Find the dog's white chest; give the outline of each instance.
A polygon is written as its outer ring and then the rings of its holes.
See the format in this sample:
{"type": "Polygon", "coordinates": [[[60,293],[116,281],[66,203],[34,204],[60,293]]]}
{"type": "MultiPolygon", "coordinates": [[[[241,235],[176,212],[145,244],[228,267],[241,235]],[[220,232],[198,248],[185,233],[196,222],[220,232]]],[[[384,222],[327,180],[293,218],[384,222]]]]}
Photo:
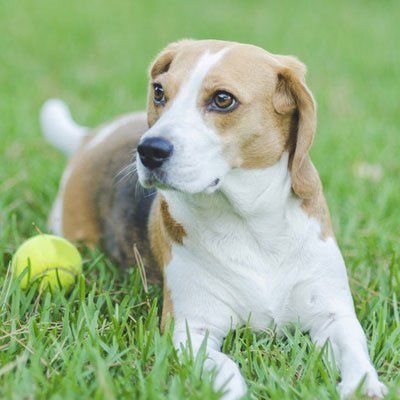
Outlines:
{"type": "Polygon", "coordinates": [[[173,215],[185,228],[187,235],[184,240],[184,246],[178,245],[173,247],[172,261],[167,268],[168,285],[174,298],[175,312],[181,310],[183,315],[187,312],[186,308],[197,308],[198,312],[206,312],[233,324],[249,322],[253,328],[264,329],[281,319],[293,286],[297,282],[299,265],[292,255],[296,245],[294,237],[285,235],[282,231],[285,227],[266,221],[256,215],[245,220],[234,213],[224,211],[223,199],[210,204],[204,210],[200,206],[189,214],[182,203],[173,210],[173,215]]]}
{"type": "MultiPolygon", "coordinates": [[[[280,326],[296,319],[296,309],[309,306],[309,300],[316,297],[313,292],[315,278],[327,274],[327,283],[334,265],[341,265],[335,269],[346,280],[339,250],[333,240],[325,242],[320,239],[320,225],[305,214],[298,199],[290,195],[291,184],[286,165],[288,160],[284,158],[274,166],[261,171],[235,171],[225,178],[221,192],[210,195],[185,195],[173,192],[164,193],[170,207],[172,217],[182,224],[186,232],[183,245],[174,245],[172,249],[172,259],[166,270],[167,284],[170,289],[176,315],[185,318],[193,313],[219,327],[222,321],[233,324],[249,322],[253,328],[264,329],[273,322],[280,326]],[[302,290],[303,285],[310,289],[307,293],[302,290]]],[[[316,288],[317,293],[324,289],[316,288]]]]}
{"type": "Polygon", "coordinates": [[[190,306],[203,307],[204,302],[211,309],[214,297],[218,304],[222,302],[227,305],[226,310],[216,310],[212,313],[221,313],[227,320],[232,319],[232,323],[244,323],[249,319],[251,326],[258,329],[266,328],[277,319],[279,313],[285,306],[286,299],[295,280],[295,273],[291,274],[286,265],[281,265],[282,259],[281,254],[268,254],[268,250],[248,232],[247,228],[237,224],[222,232],[218,230],[219,226],[207,224],[208,230],[200,221],[195,232],[189,232],[184,246],[175,246],[173,250],[173,259],[167,270],[168,283],[172,290],[189,293],[189,297],[196,292],[196,288],[200,288],[198,294],[209,298],[201,300],[197,298],[199,304],[190,306]],[[191,286],[190,292],[185,292],[191,286]]]}

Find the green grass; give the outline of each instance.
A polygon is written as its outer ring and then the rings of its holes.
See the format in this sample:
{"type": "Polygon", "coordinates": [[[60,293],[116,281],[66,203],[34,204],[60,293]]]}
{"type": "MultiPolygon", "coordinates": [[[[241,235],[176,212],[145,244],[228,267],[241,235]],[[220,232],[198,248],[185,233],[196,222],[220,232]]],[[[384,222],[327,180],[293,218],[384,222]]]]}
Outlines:
{"type": "MultiPolygon", "coordinates": [[[[194,2],[181,0],[157,1],[0,0],[0,308],[0,398],[29,399],[218,399],[201,373],[201,358],[195,361],[188,356],[180,364],[171,343],[171,325],[162,337],[158,328],[161,300],[159,288],[151,287],[146,294],[135,268],[123,274],[98,251],[85,251],[85,278],[69,296],[44,294],[38,298],[34,291],[22,292],[5,277],[9,263],[16,246],[39,230],[46,231],[46,219],[65,160],[42,139],[37,120],[38,110],[45,99],[56,96],[67,100],[80,123],[95,125],[125,111],[145,108],[146,71],[151,58],[167,43],[182,37],[231,39],[257,44],[274,52],[298,55],[309,67],[309,82],[319,105],[319,128],[312,155],[323,180],[338,240],[346,260],[358,315],[367,334],[372,357],[383,380],[390,388],[389,399],[400,398],[400,317],[399,313],[400,205],[400,111],[399,106],[400,78],[399,27],[400,3],[396,1],[352,1],[318,2],[287,0],[276,2],[248,0],[194,2]],[[382,171],[378,180],[356,173],[359,163],[367,163],[382,171]]],[[[320,351],[311,345],[309,338],[296,330],[279,339],[270,332],[255,334],[244,328],[230,334],[222,349],[239,362],[250,388],[250,398],[293,399],[336,399],[337,374],[320,351]]]]}

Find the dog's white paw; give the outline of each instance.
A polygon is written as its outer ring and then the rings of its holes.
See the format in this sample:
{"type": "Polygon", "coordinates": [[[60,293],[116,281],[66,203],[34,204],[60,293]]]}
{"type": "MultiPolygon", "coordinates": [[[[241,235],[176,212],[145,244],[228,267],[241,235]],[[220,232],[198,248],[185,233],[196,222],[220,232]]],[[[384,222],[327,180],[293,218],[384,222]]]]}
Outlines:
{"type": "Polygon", "coordinates": [[[240,379],[232,379],[229,383],[225,388],[226,392],[224,394],[221,398],[221,400],[237,400],[241,399],[246,395],[247,391],[247,386],[243,378],[241,376],[240,379]]]}
{"type": "Polygon", "coordinates": [[[368,379],[366,383],[365,384],[363,389],[363,393],[368,396],[368,397],[381,399],[382,398],[388,393],[388,390],[386,386],[376,378],[374,380],[370,382],[368,379]]]}
{"type": "MultiPolygon", "coordinates": [[[[381,399],[388,393],[388,389],[383,383],[379,381],[378,377],[375,374],[367,376],[364,383],[362,387],[362,393],[367,396],[373,399],[381,399]]],[[[354,393],[358,387],[359,383],[351,382],[341,382],[339,385],[339,389],[340,395],[342,399],[349,399],[354,393]]]]}
{"type": "Polygon", "coordinates": [[[214,382],[214,386],[216,390],[222,389],[224,393],[220,400],[238,400],[245,396],[247,392],[247,386],[244,379],[239,370],[236,364],[230,359],[226,357],[226,359],[220,364],[220,368],[217,374],[214,382]]]}

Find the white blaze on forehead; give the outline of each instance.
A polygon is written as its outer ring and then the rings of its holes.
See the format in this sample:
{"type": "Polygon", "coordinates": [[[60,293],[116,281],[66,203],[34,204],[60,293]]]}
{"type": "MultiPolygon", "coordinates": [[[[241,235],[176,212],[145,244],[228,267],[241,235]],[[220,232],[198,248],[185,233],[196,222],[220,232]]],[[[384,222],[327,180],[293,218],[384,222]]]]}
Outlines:
{"type": "Polygon", "coordinates": [[[182,86],[176,98],[174,103],[179,103],[183,100],[187,107],[189,105],[195,105],[198,95],[198,93],[201,88],[202,83],[204,79],[208,73],[223,57],[230,48],[225,48],[215,53],[211,53],[207,51],[200,57],[198,61],[190,75],[188,81],[184,84],[182,86]]]}
{"type": "MultiPolygon", "coordinates": [[[[173,155],[163,168],[165,179],[170,185],[185,192],[192,193],[200,192],[208,189],[213,182],[225,174],[229,167],[222,153],[221,140],[213,128],[205,123],[202,111],[198,108],[197,103],[204,79],[210,71],[225,55],[229,48],[225,48],[215,53],[205,52],[198,58],[187,79],[183,81],[177,95],[171,102],[170,108],[166,110],[152,127],[147,131],[143,137],[162,137],[170,141],[174,147],[173,155]]],[[[139,176],[145,173],[138,157],[138,168],[139,176]]]]}

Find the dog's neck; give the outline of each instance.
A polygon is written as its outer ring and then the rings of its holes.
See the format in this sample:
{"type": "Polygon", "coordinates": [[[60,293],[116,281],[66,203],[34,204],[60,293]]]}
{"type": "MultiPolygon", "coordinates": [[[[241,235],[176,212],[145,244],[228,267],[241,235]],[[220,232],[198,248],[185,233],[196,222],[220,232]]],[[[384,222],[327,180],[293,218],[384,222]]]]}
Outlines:
{"type": "Polygon", "coordinates": [[[221,192],[226,198],[234,211],[240,215],[245,219],[253,217],[272,217],[276,216],[286,208],[291,196],[291,183],[290,174],[288,170],[288,156],[285,152],[279,161],[273,166],[262,169],[247,170],[243,169],[234,169],[227,174],[221,187],[221,192]]]}
{"type": "Polygon", "coordinates": [[[225,222],[230,218],[241,221],[242,224],[247,224],[250,229],[256,231],[262,230],[277,234],[284,231],[288,228],[288,214],[292,208],[291,206],[300,202],[292,195],[290,174],[288,170],[288,154],[284,153],[279,161],[273,166],[263,169],[254,170],[234,169],[225,176],[220,189],[212,194],[188,194],[176,192],[165,192],[165,196],[170,204],[173,214],[177,213],[178,221],[182,212],[192,214],[194,221],[209,220],[218,225],[219,220],[225,222]]]}

